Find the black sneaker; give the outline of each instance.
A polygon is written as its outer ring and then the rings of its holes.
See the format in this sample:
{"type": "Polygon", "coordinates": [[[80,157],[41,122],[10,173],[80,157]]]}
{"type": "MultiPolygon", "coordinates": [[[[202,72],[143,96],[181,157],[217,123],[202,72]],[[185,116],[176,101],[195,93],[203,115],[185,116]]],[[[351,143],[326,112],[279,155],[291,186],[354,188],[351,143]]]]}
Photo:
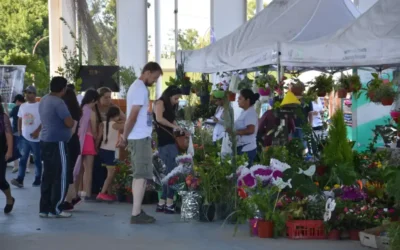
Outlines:
{"type": "Polygon", "coordinates": [[[162,205],[157,204],[156,208],[156,212],[161,213],[159,212],[164,212],[165,210],[165,205],[166,204],[162,205]]]}
{"type": "Polygon", "coordinates": [[[175,214],[176,210],[175,212],[175,206],[174,204],[172,205],[166,205],[165,208],[164,212],[167,214],[175,214]]]}
{"type": "Polygon", "coordinates": [[[82,201],[80,197],[75,197],[77,198],[72,199],[71,203],[73,207],[74,206],[78,204],[82,201]]]}
{"type": "Polygon", "coordinates": [[[36,178],[32,185],[34,187],[39,187],[41,185],[41,181],[38,177],[37,180],[36,178]]]}
{"type": "Polygon", "coordinates": [[[19,179],[12,179],[11,182],[11,184],[19,188],[23,188],[23,182],[18,180],[19,179]]]}
{"type": "Polygon", "coordinates": [[[15,203],[15,199],[13,198],[12,198],[13,200],[12,204],[6,204],[5,209],[4,207],[4,212],[5,214],[9,214],[13,209],[15,203]]]}
{"type": "Polygon", "coordinates": [[[144,211],[140,211],[142,212],[138,215],[136,216],[131,216],[130,223],[133,224],[151,224],[155,222],[156,221],[154,217],[147,215],[144,211]]]}
{"type": "Polygon", "coordinates": [[[73,204],[68,202],[64,202],[62,206],[63,210],[66,211],[72,211],[74,209],[74,205],[73,204]]]}

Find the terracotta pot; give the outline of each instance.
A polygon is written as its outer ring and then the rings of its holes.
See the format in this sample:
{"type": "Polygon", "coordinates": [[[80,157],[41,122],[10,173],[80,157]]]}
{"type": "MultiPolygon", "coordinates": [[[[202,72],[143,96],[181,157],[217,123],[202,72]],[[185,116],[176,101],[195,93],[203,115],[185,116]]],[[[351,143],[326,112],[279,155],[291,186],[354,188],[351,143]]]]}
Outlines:
{"type": "Polygon", "coordinates": [[[258,222],[259,220],[254,218],[249,220],[249,226],[250,236],[258,236],[258,222]]]}
{"type": "Polygon", "coordinates": [[[230,92],[228,96],[229,101],[233,102],[236,101],[236,93],[232,93],[230,92]]]}
{"type": "Polygon", "coordinates": [[[393,104],[394,100],[393,98],[384,98],[381,100],[381,104],[384,106],[391,106],[393,104]]]}
{"type": "Polygon", "coordinates": [[[325,97],[327,93],[325,92],[327,91],[320,91],[317,93],[318,97],[325,97]]]}
{"type": "Polygon", "coordinates": [[[340,240],[340,238],[341,232],[339,230],[333,229],[335,230],[332,230],[328,233],[327,238],[329,240],[340,240]]]}
{"type": "Polygon", "coordinates": [[[355,83],[350,83],[349,90],[348,92],[356,92],[360,90],[361,86],[359,85],[353,84],[355,83]]]}
{"type": "Polygon", "coordinates": [[[273,238],[273,232],[274,226],[272,221],[265,221],[259,220],[257,224],[258,224],[258,236],[261,238],[273,238]]]}
{"type": "Polygon", "coordinates": [[[305,90],[301,87],[292,86],[291,88],[291,92],[296,96],[302,96],[304,91],[305,90]]]}
{"type": "Polygon", "coordinates": [[[262,96],[269,96],[271,92],[270,88],[259,88],[258,91],[261,97],[262,96]]]}
{"type": "Polygon", "coordinates": [[[349,236],[350,240],[359,241],[359,234],[360,230],[352,229],[353,230],[349,230],[349,236]]]}
{"type": "Polygon", "coordinates": [[[374,98],[375,93],[371,91],[370,90],[367,94],[368,98],[372,101],[374,98]]]}
{"type": "Polygon", "coordinates": [[[338,92],[338,98],[346,98],[347,96],[347,90],[345,89],[339,89],[338,92]]]}
{"type": "Polygon", "coordinates": [[[399,122],[400,114],[400,112],[398,111],[391,111],[390,114],[392,119],[397,123],[399,122]]]}

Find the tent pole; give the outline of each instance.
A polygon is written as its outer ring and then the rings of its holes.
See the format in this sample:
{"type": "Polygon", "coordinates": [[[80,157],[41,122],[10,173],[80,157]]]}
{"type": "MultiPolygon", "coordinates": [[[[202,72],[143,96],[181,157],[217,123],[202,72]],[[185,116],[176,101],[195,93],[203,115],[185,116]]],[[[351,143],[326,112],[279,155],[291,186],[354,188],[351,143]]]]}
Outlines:
{"type": "Polygon", "coordinates": [[[176,57],[178,49],[178,40],[179,36],[178,23],[178,0],[175,0],[174,2],[174,6],[175,24],[174,23],[175,30],[175,63],[176,71],[178,65],[176,57]]]}

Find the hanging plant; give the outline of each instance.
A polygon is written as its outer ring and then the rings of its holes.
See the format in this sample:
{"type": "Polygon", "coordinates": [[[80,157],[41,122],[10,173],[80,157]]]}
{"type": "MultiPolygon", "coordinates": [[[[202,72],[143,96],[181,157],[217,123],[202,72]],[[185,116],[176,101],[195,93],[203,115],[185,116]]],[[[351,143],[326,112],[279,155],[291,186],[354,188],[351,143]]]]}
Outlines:
{"type": "Polygon", "coordinates": [[[238,90],[247,89],[251,89],[252,87],[252,83],[254,82],[250,79],[249,79],[247,75],[246,75],[243,80],[242,79],[238,85],[238,90]]]}
{"type": "Polygon", "coordinates": [[[378,101],[384,106],[388,106],[392,105],[395,99],[396,99],[397,93],[393,87],[392,83],[383,83],[385,84],[381,84],[379,88],[376,90],[374,99],[375,98],[378,101]]]}
{"type": "Polygon", "coordinates": [[[259,89],[259,94],[262,96],[269,96],[271,92],[271,90],[274,90],[277,86],[278,85],[277,81],[274,76],[270,75],[269,75],[266,73],[262,73],[261,75],[257,76],[256,75],[255,82],[256,84],[259,89]]]}
{"type": "Polygon", "coordinates": [[[310,90],[313,92],[318,93],[316,94],[320,97],[324,97],[327,94],[333,91],[333,79],[332,75],[324,74],[321,75],[317,76],[311,83],[312,86],[311,86],[310,90]]]}
{"type": "Polygon", "coordinates": [[[371,76],[372,74],[373,79],[368,82],[367,85],[367,90],[366,95],[368,99],[372,102],[380,102],[380,100],[376,98],[376,92],[379,87],[383,84],[383,80],[378,77],[380,76],[376,73],[372,73],[371,76]]]}
{"type": "Polygon", "coordinates": [[[302,96],[305,90],[305,84],[298,79],[296,78],[294,79],[292,79],[291,87],[290,89],[292,93],[296,96],[302,96]]]}
{"type": "Polygon", "coordinates": [[[347,76],[347,77],[349,84],[349,89],[348,87],[347,92],[358,92],[362,87],[361,81],[359,76],[355,74],[353,75],[351,75],[347,76]]]}

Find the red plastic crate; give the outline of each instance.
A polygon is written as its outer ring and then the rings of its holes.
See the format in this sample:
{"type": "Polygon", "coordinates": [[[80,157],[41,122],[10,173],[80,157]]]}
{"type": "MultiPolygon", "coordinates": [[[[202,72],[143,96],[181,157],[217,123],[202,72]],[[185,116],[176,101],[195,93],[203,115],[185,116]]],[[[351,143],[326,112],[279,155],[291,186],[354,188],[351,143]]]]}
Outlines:
{"type": "Polygon", "coordinates": [[[290,239],[324,239],[326,238],[324,228],[324,224],[322,220],[293,220],[291,221],[287,221],[286,223],[287,233],[287,237],[290,239]]]}

